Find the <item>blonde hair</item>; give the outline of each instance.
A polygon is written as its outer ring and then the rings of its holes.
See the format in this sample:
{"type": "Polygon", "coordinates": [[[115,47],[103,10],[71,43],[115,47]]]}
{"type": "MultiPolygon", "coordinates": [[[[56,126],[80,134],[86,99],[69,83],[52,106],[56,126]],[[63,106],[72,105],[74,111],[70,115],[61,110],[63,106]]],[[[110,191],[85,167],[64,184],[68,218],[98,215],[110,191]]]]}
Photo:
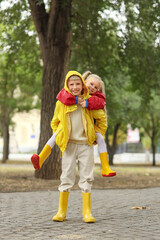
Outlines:
{"type": "Polygon", "coordinates": [[[80,79],[82,82],[82,80],[79,76],[75,75],[71,75],[73,76],[70,76],[68,80],[73,80],[80,79]]]}
{"type": "MultiPolygon", "coordinates": [[[[76,79],[81,80],[82,84],[82,89],[81,94],[84,94],[88,91],[86,86],[85,86],[83,81],[81,77],[77,75],[73,75],[68,78],[68,82],[71,80],[78,80],[76,79]]],[[[68,86],[68,83],[67,84],[68,86]]]]}
{"type": "MultiPolygon", "coordinates": [[[[101,78],[97,75],[90,72],[91,71],[87,71],[83,73],[82,76],[83,77],[85,81],[91,77],[92,77],[96,78],[99,82],[100,83],[100,87],[99,91],[105,95],[105,99],[106,98],[105,91],[105,87],[104,83],[101,78]]],[[[104,107],[104,111],[107,117],[107,113],[106,106],[104,107]]]]}
{"type": "Polygon", "coordinates": [[[99,82],[100,83],[100,87],[99,91],[105,95],[105,87],[104,83],[101,78],[97,75],[90,72],[91,71],[87,71],[82,74],[82,75],[85,81],[91,77],[92,77],[96,78],[99,82]]]}

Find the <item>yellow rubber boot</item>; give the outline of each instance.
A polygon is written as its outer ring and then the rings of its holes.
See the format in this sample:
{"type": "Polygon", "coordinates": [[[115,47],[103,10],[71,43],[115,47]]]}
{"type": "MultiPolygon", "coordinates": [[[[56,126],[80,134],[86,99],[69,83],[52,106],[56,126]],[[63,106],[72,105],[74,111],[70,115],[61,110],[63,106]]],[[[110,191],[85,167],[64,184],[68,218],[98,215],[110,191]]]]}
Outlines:
{"type": "Polygon", "coordinates": [[[59,204],[59,208],[57,214],[51,219],[54,221],[62,222],[63,221],[66,219],[66,215],[67,211],[68,200],[69,192],[60,192],[59,204]]]}
{"type": "Polygon", "coordinates": [[[104,153],[100,153],[100,157],[102,168],[102,176],[105,177],[111,177],[116,176],[116,172],[111,170],[109,165],[108,156],[107,152],[102,152],[104,153]]]}
{"type": "Polygon", "coordinates": [[[82,193],[83,199],[83,213],[82,211],[83,215],[83,221],[87,223],[93,223],[95,222],[95,218],[92,216],[91,209],[91,193],[85,192],[82,193]]]}
{"type": "Polygon", "coordinates": [[[31,161],[33,165],[36,170],[39,170],[44,162],[48,157],[51,153],[51,148],[47,143],[39,155],[35,154],[32,155],[31,160],[31,161]]]}
{"type": "Polygon", "coordinates": [[[51,148],[47,143],[39,155],[40,160],[39,158],[40,169],[41,167],[44,162],[49,156],[51,153],[51,148]]]}

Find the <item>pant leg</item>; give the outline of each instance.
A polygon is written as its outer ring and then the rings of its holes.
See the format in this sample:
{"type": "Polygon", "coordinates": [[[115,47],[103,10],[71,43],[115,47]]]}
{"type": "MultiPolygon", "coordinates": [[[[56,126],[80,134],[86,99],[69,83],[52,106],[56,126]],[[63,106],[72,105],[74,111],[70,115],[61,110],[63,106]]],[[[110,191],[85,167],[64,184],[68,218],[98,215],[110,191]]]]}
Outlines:
{"type": "Polygon", "coordinates": [[[79,176],[80,178],[78,184],[82,191],[85,192],[91,192],[91,189],[92,183],[94,179],[94,157],[93,146],[83,145],[78,145],[78,162],[79,176]]]}
{"type": "Polygon", "coordinates": [[[76,166],[77,148],[77,144],[69,143],[68,144],[64,153],[62,156],[62,173],[60,178],[61,182],[61,183],[58,189],[59,189],[60,192],[67,191],[68,191],[74,186],[76,177],[76,166]]]}
{"type": "Polygon", "coordinates": [[[53,148],[55,144],[56,132],[52,135],[52,137],[47,141],[46,145],[48,145],[52,148],[53,148]]]}
{"type": "Polygon", "coordinates": [[[97,133],[96,132],[97,139],[96,139],[98,146],[99,153],[107,152],[107,149],[106,144],[102,135],[103,134],[97,133]]]}

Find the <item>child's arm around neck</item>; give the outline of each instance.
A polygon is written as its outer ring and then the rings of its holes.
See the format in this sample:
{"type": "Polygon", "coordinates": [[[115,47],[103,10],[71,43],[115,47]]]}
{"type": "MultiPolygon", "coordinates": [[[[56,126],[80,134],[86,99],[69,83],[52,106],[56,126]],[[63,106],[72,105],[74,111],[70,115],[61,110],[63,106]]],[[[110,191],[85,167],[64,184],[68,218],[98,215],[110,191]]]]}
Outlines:
{"type": "MultiPolygon", "coordinates": [[[[93,110],[104,109],[105,105],[106,105],[105,96],[104,94],[99,92],[98,90],[97,92],[92,95],[88,100],[88,107],[87,107],[89,110],[93,110]]],[[[79,103],[84,100],[79,101],[82,98],[74,96],[70,93],[68,92],[63,88],[59,93],[57,96],[57,99],[64,104],[68,106],[71,105],[79,103]]]]}

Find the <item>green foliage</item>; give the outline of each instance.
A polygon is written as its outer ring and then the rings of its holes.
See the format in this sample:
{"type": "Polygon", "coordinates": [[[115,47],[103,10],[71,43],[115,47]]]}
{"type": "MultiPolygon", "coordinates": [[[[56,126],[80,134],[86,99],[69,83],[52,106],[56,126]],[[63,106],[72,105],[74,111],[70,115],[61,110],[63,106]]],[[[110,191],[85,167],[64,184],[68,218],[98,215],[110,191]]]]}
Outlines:
{"type": "Polygon", "coordinates": [[[28,111],[33,108],[40,106],[41,78],[42,71],[42,67],[40,63],[40,53],[36,35],[30,14],[27,10],[27,6],[25,2],[21,1],[6,9],[0,12],[1,23],[0,24],[0,45],[1,49],[0,56],[0,66],[1,64],[0,73],[0,111],[1,119],[3,115],[3,121],[8,115],[11,120],[12,115],[17,111],[28,111]],[[38,95],[37,101],[35,101],[35,95],[38,95]]]}
{"type": "MultiPolygon", "coordinates": [[[[160,135],[159,129],[160,109],[160,83],[159,79],[160,73],[159,63],[160,55],[160,43],[159,36],[160,24],[159,9],[160,5],[159,0],[144,1],[132,0],[121,0],[117,1],[109,0],[89,0],[83,1],[74,0],[72,3],[72,42],[71,57],[69,69],[74,69],[82,73],[87,70],[89,70],[99,75],[105,83],[106,91],[106,99],[108,119],[108,132],[111,136],[117,123],[121,124],[121,132],[126,132],[126,127],[129,122],[134,127],[143,128],[150,138],[152,138],[155,144],[159,141],[160,135]],[[122,24],[109,15],[105,15],[106,11],[118,14],[122,20],[122,24]]],[[[41,76],[40,54],[34,27],[28,9],[27,1],[23,0],[16,3],[10,8],[0,12],[0,43],[1,51],[0,62],[1,66],[0,71],[0,104],[17,111],[27,110],[38,105],[32,105],[34,96],[38,94],[39,99],[41,86],[40,80],[41,76]]],[[[39,5],[44,1],[38,0],[39,5]]],[[[48,7],[51,1],[47,1],[48,7]]],[[[66,0],[63,1],[65,5],[66,0]]]]}
{"type": "Polygon", "coordinates": [[[73,4],[73,14],[72,29],[73,33],[72,44],[72,50],[70,67],[77,69],[82,72],[88,69],[102,76],[108,74],[112,72],[118,60],[117,49],[118,48],[116,38],[117,38],[116,33],[116,28],[117,24],[114,20],[107,21],[101,17],[105,7],[107,7],[105,1],[81,1],[81,3],[74,1],[73,4]],[[112,68],[109,67],[112,65],[112,68]]]}
{"type": "Polygon", "coordinates": [[[108,122],[108,130],[109,134],[113,133],[115,125],[118,123],[122,123],[126,124],[127,120],[129,120],[127,110],[129,103],[129,93],[126,92],[128,87],[127,84],[130,79],[124,76],[121,71],[122,63],[121,63],[122,39],[117,35],[118,27],[118,23],[113,19],[109,18],[105,18],[103,14],[104,10],[109,10],[112,6],[112,1],[90,1],[81,2],[80,4],[75,1],[73,11],[73,31],[72,52],[70,64],[70,69],[76,69],[81,72],[89,70],[97,74],[101,77],[105,84],[106,88],[106,95],[108,122]]]}
{"type": "Polygon", "coordinates": [[[104,82],[106,87],[106,98],[108,118],[108,133],[112,134],[117,123],[121,123],[121,130],[125,132],[127,123],[131,123],[133,128],[138,127],[145,129],[150,129],[150,137],[153,130],[153,121],[156,132],[155,137],[157,143],[159,136],[157,126],[159,126],[158,117],[159,119],[159,109],[160,104],[159,99],[160,84],[159,77],[160,73],[159,62],[160,57],[159,34],[160,19],[159,16],[159,8],[160,4],[158,0],[151,1],[148,5],[148,0],[142,1],[135,0],[125,1],[89,1],[73,2],[73,20],[72,27],[73,31],[72,50],[70,65],[70,69],[76,69],[82,73],[88,69],[100,76],[104,82]],[[109,17],[104,17],[104,11],[114,12],[121,17],[122,26],[115,18],[109,17]]]}
{"type": "MultiPolygon", "coordinates": [[[[160,21],[159,16],[159,8],[160,4],[158,0],[150,1],[150,4],[148,6],[148,1],[125,1],[125,12],[127,19],[125,39],[124,62],[127,66],[128,70],[127,73],[130,77],[132,84],[132,91],[138,91],[138,95],[141,99],[141,105],[138,107],[136,115],[133,115],[133,120],[140,128],[141,126],[151,141],[152,150],[154,153],[158,142],[160,138],[159,122],[160,116],[159,112],[160,100],[160,84],[159,77],[160,73],[159,64],[160,52],[159,29],[159,25],[160,21]]],[[[155,163],[155,156],[153,156],[153,166],[155,163]]]]}
{"type": "Polygon", "coordinates": [[[148,7],[148,1],[139,2],[135,1],[131,1],[130,3],[126,3],[126,10],[127,24],[126,26],[127,30],[125,38],[126,38],[125,51],[125,56],[124,60],[127,64],[129,68],[128,69],[129,74],[131,77],[134,90],[139,89],[142,97],[145,103],[149,102],[151,95],[151,90],[160,87],[159,76],[160,71],[159,68],[159,62],[160,52],[158,27],[159,25],[159,13],[157,16],[157,8],[160,2],[156,1],[151,1],[148,7]],[[136,11],[134,10],[136,7],[136,11]]]}

